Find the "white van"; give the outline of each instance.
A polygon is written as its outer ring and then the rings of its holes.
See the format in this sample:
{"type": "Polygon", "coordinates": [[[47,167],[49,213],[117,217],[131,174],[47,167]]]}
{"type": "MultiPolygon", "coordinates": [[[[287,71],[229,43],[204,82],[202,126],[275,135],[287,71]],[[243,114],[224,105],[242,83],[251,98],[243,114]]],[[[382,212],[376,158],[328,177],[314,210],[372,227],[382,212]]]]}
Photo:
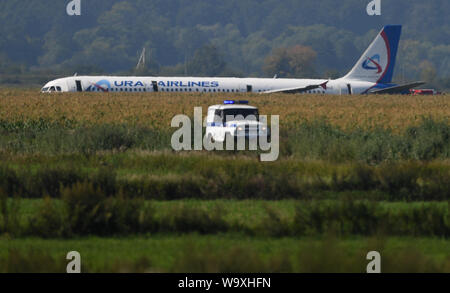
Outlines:
{"type": "Polygon", "coordinates": [[[259,112],[257,107],[249,106],[247,101],[240,101],[226,100],[223,105],[213,105],[208,108],[207,119],[206,136],[210,135],[213,140],[219,142],[224,142],[228,133],[232,138],[244,137],[249,139],[261,137],[270,137],[270,130],[266,123],[260,122],[259,112]]]}

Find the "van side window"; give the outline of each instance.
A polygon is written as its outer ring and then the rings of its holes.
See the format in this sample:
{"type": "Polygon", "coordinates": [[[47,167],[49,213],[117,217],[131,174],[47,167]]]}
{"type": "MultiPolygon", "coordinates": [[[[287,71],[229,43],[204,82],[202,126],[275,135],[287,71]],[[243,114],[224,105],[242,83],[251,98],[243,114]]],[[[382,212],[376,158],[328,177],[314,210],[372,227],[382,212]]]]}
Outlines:
{"type": "Polygon", "coordinates": [[[216,110],[214,114],[214,122],[217,123],[222,123],[223,121],[223,111],[221,110],[216,110]]]}

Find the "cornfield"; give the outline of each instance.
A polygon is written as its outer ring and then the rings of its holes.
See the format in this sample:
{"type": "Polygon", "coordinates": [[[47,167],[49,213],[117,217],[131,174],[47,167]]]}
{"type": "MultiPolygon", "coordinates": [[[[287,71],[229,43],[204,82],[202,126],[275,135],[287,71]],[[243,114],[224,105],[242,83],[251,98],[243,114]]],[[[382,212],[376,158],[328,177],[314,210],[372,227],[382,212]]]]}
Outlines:
{"type": "Polygon", "coordinates": [[[417,125],[425,118],[432,118],[435,122],[446,121],[450,118],[450,95],[430,96],[335,96],[313,95],[291,95],[279,94],[269,95],[247,94],[236,94],[232,97],[221,94],[172,94],[168,93],[146,94],[117,94],[113,93],[103,94],[92,93],[55,95],[49,95],[39,94],[34,91],[8,90],[0,90],[0,119],[4,121],[19,121],[44,119],[52,121],[71,120],[88,124],[105,124],[103,123],[138,125],[158,129],[168,129],[172,118],[178,114],[193,115],[194,107],[202,107],[204,117],[208,106],[215,104],[222,103],[224,99],[236,99],[249,100],[251,105],[259,107],[261,114],[270,115],[280,115],[281,128],[292,128],[306,121],[324,120],[332,125],[347,129],[361,128],[366,129],[380,128],[401,131],[409,127],[417,125]]]}

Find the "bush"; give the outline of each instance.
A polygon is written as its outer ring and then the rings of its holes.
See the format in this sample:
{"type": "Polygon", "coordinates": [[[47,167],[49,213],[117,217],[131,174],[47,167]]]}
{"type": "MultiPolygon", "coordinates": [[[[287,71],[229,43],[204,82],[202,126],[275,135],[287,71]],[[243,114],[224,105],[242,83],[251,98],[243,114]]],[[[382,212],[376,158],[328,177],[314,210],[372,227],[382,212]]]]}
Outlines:
{"type": "Polygon", "coordinates": [[[43,168],[39,168],[35,173],[25,170],[21,175],[25,192],[29,198],[41,198],[45,195],[56,198],[61,197],[61,189],[73,186],[75,184],[83,180],[83,176],[80,171],[72,167],[54,167],[44,166],[43,168]]]}
{"type": "Polygon", "coordinates": [[[68,211],[68,217],[70,232],[76,235],[98,235],[103,236],[107,235],[136,233],[140,231],[142,221],[147,218],[143,214],[143,204],[141,200],[135,199],[131,199],[125,200],[121,194],[116,198],[108,198],[103,190],[96,188],[90,183],[78,183],[71,187],[63,190],[63,201],[68,211]]]}
{"type": "Polygon", "coordinates": [[[302,202],[296,209],[294,220],[294,229],[297,235],[318,235],[330,233],[338,235],[374,235],[378,233],[389,235],[427,236],[450,237],[450,205],[446,206],[438,203],[426,203],[420,205],[411,203],[395,209],[389,209],[381,204],[365,201],[355,201],[345,200],[343,201],[302,202]]]}
{"type": "Polygon", "coordinates": [[[7,196],[12,196],[15,194],[19,194],[21,185],[20,181],[16,172],[16,171],[6,166],[0,166],[0,190],[7,196]]]}
{"type": "Polygon", "coordinates": [[[20,218],[21,215],[20,210],[20,202],[18,198],[10,199],[7,193],[0,187],[0,235],[6,233],[12,235],[18,235],[21,233],[20,218]]]}
{"type": "Polygon", "coordinates": [[[70,229],[70,224],[66,208],[64,205],[58,204],[48,196],[44,198],[44,199],[39,208],[37,213],[32,216],[29,222],[29,233],[32,235],[45,238],[49,238],[68,237],[70,229]]]}
{"type": "Polygon", "coordinates": [[[215,206],[212,210],[205,210],[201,208],[191,207],[186,206],[183,204],[171,208],[159,219],[158,223],[159,231],[162,232],[188,233],[193,232],[197,232],[203,234],[214,234],[227,231],[229,227],[223,216],[224,212],[223,208],[219,206],[215,206]]]}
{"type": "Polygon", "coordinates": [[[272,237],[283,237],[292,236],[293,234],[291,221],[287,218],[282,215],[278,211],[271,207],[266,205],[264,208],[265,212],[265,217],[261,221],[255,228],[255,234],[267,236],[272,237]]]}

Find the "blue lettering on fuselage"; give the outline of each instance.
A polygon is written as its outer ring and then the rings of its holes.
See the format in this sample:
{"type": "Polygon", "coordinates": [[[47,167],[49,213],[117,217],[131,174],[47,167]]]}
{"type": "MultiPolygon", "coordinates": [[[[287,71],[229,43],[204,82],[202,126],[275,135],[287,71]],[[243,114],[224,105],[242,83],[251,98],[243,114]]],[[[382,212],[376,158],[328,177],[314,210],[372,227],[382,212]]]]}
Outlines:
{"type": "Polygon", "coordinates": [[[115,81],[114,84],[114,86],[119,87],[123,86],[132,87],[137,87],[139,86],[144,87],[144,86],[143,82],[139,81],[135,82],[135,83],[132,81],[115,81]]]}
{"type": "Polygon", "coordinates": [[[186,82],[180,81],[159,81],[158,84],[159,87],[219,87],[219,82],[217,81],[202,81],[204,82],[198,81],[190,81],[186,82]]]}

